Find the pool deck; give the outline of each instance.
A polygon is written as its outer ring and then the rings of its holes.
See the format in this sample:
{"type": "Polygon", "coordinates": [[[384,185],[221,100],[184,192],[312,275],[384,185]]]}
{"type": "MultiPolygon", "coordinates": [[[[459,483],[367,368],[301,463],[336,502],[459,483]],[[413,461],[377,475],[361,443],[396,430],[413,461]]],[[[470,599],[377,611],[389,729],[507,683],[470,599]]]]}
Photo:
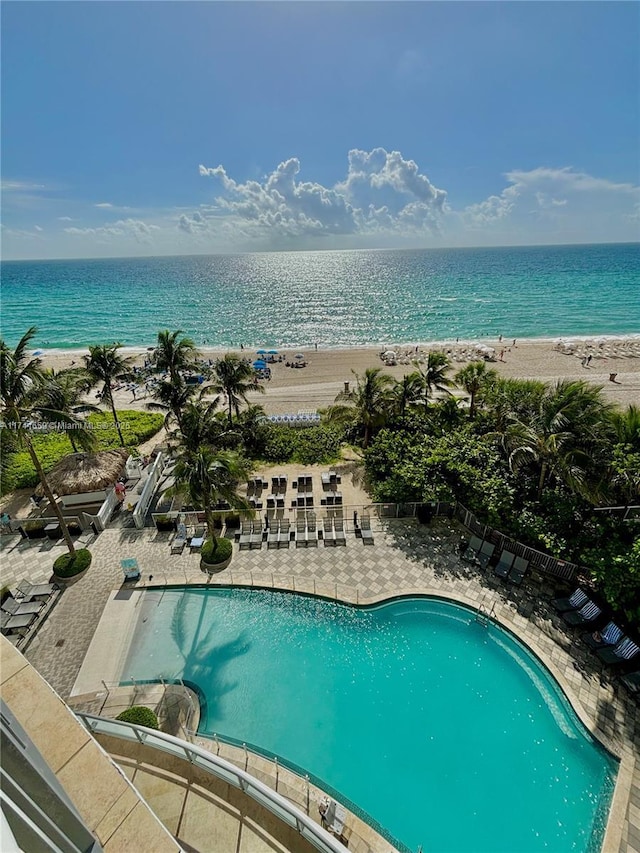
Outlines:
{"type": "MultiPolygon", "coordinates": [[[[579,639],[579,631],[571,630],[550,607],[552,590],[547,580],[532,574],[520,588],[505,584],[492,574],[461,561],[457,549],[462,528],[441,518],[427,528],[413,520],[392,520],[374,524],[375,545],[364,546],[362,540],[348,532],[346,547],[296,548],[293,541],[288,549],[239,551],[236,545],[230,568],[209,577],[200,571],[198,554],[170,555],[169,535],[150,529],[109,529],[98,535],[86,534],[78,545],[91,547],[94,562],[85,576],[65,589],[37,634],[24,650],[27,658],[65,700],[91,686],[121,669],[133,622],[130,617],[138,597],[136,590],[166,585],[249,585],[294,590],[361,604],[405,594],[431,594],[494,611],[496,620],[519,636],[553,672],[586,726],[622,760],[603,848],[608,853],[640,853],[640,709],[622,686],[579,639]],[[124,584],[119,561],[126,557],[137,557],[143,577],[137,584],[124,584]],[[99,623],[101,630],[91,645],[99,623]],[[104,638],[110,641],[106,654],[104,638]]],[[[4,535],[0,542],[2,557],[2,583],[13,587],[23,577],[33,582],[49,581],[53,560],[66,549],[49,541],[28,541],[4,535]]]]}

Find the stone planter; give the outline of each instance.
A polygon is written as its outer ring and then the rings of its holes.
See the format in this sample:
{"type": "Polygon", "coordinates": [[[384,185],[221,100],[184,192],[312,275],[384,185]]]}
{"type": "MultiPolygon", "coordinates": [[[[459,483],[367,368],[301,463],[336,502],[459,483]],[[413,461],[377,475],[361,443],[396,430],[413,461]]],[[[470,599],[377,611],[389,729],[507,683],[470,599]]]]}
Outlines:
{"type": "Polygon", "coordinates": [[[85,576],[91,567],[90,565],[81,572],[73,576],[69,577],[61,577],[57,576],[54,571],[53,578],[53,582],[61,587],[68,587],[74,584],[85,576]]]}
{"type": "Polygon", "coordinates": [[[201,559],[200,563],[200,567],[201,571],[205,572],[210,575],[218,573],[222,571],[228,567],[232,559],[232,555],[226,560],[219,563],[211,564],[206,562],[201,559]]]}

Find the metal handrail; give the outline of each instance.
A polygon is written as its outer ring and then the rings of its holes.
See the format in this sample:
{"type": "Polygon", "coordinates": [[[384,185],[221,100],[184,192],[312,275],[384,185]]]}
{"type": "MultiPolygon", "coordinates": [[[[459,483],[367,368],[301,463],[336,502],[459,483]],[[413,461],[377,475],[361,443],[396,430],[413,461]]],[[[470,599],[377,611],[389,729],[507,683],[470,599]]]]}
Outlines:
{"type": "Polygon", "coordinates": [[[137,725],[79,712],[75,714],[91,733],[100,733],[154,748],[182,759],[240,790],[260,805],[268,809],[287,825],[295,829],[313,846],[322,853],[344,853],[345,849],[333,836],[285,798],[250,774],[231,763],[197,746],[165,733],[137,725]]]}

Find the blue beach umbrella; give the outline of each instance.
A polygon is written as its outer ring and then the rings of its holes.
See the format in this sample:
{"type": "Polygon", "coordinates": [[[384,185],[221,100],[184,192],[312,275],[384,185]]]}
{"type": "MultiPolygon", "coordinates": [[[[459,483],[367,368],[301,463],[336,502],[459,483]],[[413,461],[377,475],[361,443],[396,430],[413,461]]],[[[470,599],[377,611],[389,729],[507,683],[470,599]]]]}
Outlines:
{"type": "Polygon", "coordinates": [[[265,361],[261,359],[260,359],[253,362],[253,367],[256,369],[262,369],[266,368],[267,365],[265,361]]]}
{"type": "Polygon", "coordinates": [[[34,356],[39,356],[44,354],[44,351],[40,349],[36,350],[34,350],[32,354],[34,356]]]}
{"type": "Polygon", "coordinates": [[[268,354],[273,355],[278,354],[278,351],[274,349],[272,349],[268,351],[268,354]]]}
{"type": "Polygon", "coordinates": [[[259,355],[262,355],[267,354],[267,351],[264,349],[259,349],[255,352],[259,355]]]}

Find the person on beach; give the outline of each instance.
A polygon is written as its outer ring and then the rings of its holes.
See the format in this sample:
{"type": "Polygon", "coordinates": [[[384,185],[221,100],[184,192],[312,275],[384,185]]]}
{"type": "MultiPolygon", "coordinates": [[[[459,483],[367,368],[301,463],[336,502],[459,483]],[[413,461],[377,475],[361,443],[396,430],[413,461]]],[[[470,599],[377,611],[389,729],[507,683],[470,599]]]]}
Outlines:
{"type": "Polygon", "coordinates": [[[501,349],[499,356],[499,360],[502,361],[504,361],[504,349],[501,349]]]}
{"type": "Polygon", "coordinates": [[[513,343],[512,345],[515,349],[516,345],[516,339],[513,339],[513,343]]]}
{"type": "Polygon", "coordinates": [[[500,334],[498,340],[499,343],[502,343],[502,338],[503,338],[502,334],[500,334]]]}
{"type": "Polygon", "coordinates": [[[586,366],[589,367],[593,356],[590,354],[589,354],[586,359],[586,366]]]}

